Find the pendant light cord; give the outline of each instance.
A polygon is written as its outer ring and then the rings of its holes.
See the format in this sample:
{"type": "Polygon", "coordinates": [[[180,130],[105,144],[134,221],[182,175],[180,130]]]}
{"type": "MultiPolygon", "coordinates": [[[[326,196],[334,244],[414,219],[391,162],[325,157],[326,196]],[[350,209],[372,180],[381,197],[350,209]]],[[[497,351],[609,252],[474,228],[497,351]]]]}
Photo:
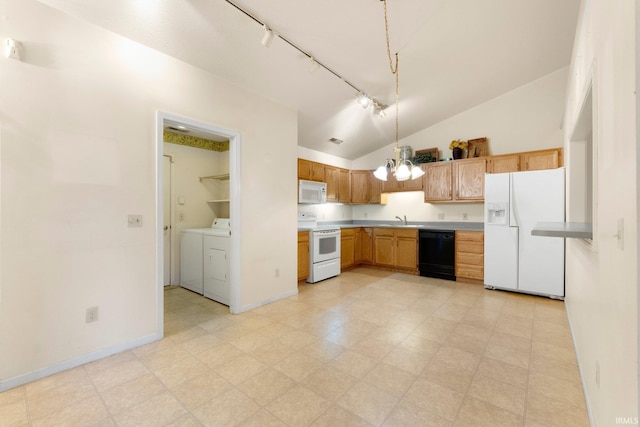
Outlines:
{"type": "Polygon", "coordinates": [[[387,4],[387,0],[383,0],[384,8],[384,17],[386,41],[386,45],[389,64],[390,69],[393,75],[395,75],[395,110],[396,114],[395,129],[395,133],[396,147],[400,146],[399,145],[399,67],[398,52],[395,53],[395,67],[394,65],[391,53],[390,42],[388,19],[387,4]]]}

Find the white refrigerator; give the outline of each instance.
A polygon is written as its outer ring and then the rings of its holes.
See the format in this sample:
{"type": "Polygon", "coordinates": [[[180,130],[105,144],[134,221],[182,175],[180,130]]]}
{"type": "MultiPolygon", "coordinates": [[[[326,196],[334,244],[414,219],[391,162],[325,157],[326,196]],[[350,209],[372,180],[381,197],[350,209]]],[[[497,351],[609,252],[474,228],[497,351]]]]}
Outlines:
{"type": "Polygon", "coordinates": [[[564,299],[564,272],[565,252],[564,239],[555,237],[531,236],[532,228],[539,222],[565,222],[565,168],[547,170],[531,171],[485,175],[485,209],[484,278],[485,288],[506,290],[546,296],[559,299],[564,299]]]}

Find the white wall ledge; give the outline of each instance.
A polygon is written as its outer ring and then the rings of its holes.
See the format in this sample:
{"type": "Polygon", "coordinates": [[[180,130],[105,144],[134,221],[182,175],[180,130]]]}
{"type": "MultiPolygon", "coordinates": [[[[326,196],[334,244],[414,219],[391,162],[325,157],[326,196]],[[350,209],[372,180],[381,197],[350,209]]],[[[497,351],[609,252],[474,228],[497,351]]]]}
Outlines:
{"type": "Polygon", "coordinates": [[[544,222],[542,223],[538,223],[532,228],[531,235],[538,236],[555,237],[566,238],[593,239],[592,224],[588,223],[566,222],[544,222]]]}

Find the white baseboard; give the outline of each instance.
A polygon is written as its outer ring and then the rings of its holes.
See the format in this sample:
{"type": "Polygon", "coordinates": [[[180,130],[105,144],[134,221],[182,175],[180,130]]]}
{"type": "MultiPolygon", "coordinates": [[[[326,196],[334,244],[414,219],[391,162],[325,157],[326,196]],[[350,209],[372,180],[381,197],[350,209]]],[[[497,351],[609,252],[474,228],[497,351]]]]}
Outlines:
{"type": "Polygon", "coordinates": [[[298,289],[296,289],[265,300],[261,301],[257,303],[245,305],[240,308],[240,311],[231,313],[234,314],[238,314],[260,307],[288,297],[293,296],[298,294],[298,289]]]}
{"type": "Polygon", "coordinates": [[[577,346],[575,337],[568,306],[565,299],[565,309],[567,316],[568,320],[575,353],[581,379],[583,391],[585,398],[586,407],[589,418],[590,424],[593,427],[595,427],[588,391],[586,386],[585,373],[581,364],[581,360],[579,356],[579,350],[577,346]]]}
{"type": "Polygon", "coordinates": [[[11,378],[0,381],[0,393],[8,390],[52,375],[67,370],[110,356],[114,354],[128,350],[162,339],[162,334],[157,333],[131,341],[120,344],[84,355],[50,366],[11,378]]]}

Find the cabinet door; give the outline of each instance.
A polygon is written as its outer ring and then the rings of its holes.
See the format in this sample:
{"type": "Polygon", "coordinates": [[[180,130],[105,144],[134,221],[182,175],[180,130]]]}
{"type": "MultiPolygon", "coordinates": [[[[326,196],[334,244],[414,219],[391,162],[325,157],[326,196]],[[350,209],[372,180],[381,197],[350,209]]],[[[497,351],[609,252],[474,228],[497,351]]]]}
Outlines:
{"type": "Polygon", "coordinates": [[[384,229],[376,228],[373,230],[374,248],[374,264],[393,266],[395,257],[395,243],[394,234],[392,229],[384,229]]]}
{"type": "Polygon", "coordinates": [[[383,201],[382,194],[381,195],[382,182],[373,175],[373,171],[369,171],[369,178],[368,176],[369,184],[369,190],[368,188],[369,196],[369,204],[377,204],[386,203],[386,201],[383,201]]]}
{"type": "Polygon", "coordinates": [[[326,195],[327,201],[331,201],[336,202],[339,200],[339,169],[334,167],[329,166],[325,166],[325,178],[327,185],[327,191],[326,195]]]}
{"type": "Polygon", "coordinates": [[[418,251],[417,244],[417,230],[396,230],[395,233],[396,240],[395,263],[396,267],[415,269],[417,266],[417,255],[418,251]]]}
{"type": "Polygon", "coordinates": [[[339,169],[338,174],[339,189],[338,192],[338,201],[342,203],[351,203],[351,188],[350,171],[346,169],[339,169]]]}
{"type": "Polygon", "coordinates": [[[309,241],[309,232],[298,232],[298,281],[306,279],[309,275],[310,266],[309,241]]]}
{"type": "Polygon", "coordinates": [[[438,162],[436,163],[431,163],[425,166],[424,184],[425,200],[426,202],[435,201],[448,201],[452,200],[452,173],[451,162],[438,162]]]}
{"type": "Polygon", "coordinates": [[[351,173],[351,203],[356,204],[364,204],[369,203],[370,199],[369,192],[370,181],[369,176],[371,173],[370,171],[362,170],[352,170],[351,173]]]}
{"type": "Polygon", "coordinates": [[[313,162],[311,162],[311,180],[316,181],[322,182],[326,182],[325,179],[325,165],[321,163],[313,162]]]}
{"type": "Polygon", "coordinates": [[[341,268],[344,269],[353,266],[355,263],[355,241],[356,229],[342,229],[341,232],[341,245],[340,249],[341,257],[341,268]]]}
{"type": "Polygon", "coordinates": [[[372,264],[374,260],[373,257],[373,232],[371,228],[360,228],[357,235],[356,244],[356,262],[361,263],[365,263],[372,264]]]}
{"type": "Polygon", "coordinates": [[[311,166],[313,162],[303,159],[298,158],[298,179],[309,180],[313,179],[312,178],[312,166],[311,166]]]}
{"type": "Polygon", "coordinates": [[[488,173],[503,173],[516,172],[521,170],[520,165],[520,154],[510,154],[508,155],[493,156],[488,159],[487,170],[488,173]]]}
{"type": "Polygon", "coordinates": [[[455,181],[455,200],[484,200],[484,176],[486,172],[486,160],[483,158],[470,159],[454,161],[455,181]]]}
{"type": "Polygon", "coordinates": [[[402,185],[402,190],[405,191],[418,191],[423,190],[423,178],[419,178],[414,180],[410,179],[401,183],[402,185]]]}
{"type": "Polygon", "coordinates": [[[523,170],[529,171],[547,169],[554,169],[561,166],[561,149],[552,149],[550,150],[543,150],[523,153],[521,154],[522,158],[523,170]]]}
{"type": "Polygon", "coordinates": [[[402,188],[401,183],[396,180],[394,176],[390,173],[389,174],[387,180],[388,181],[380,181],[381,183],[381,191],[382,193],[389,192],[397,192],[402,190],[402,188]]]}

